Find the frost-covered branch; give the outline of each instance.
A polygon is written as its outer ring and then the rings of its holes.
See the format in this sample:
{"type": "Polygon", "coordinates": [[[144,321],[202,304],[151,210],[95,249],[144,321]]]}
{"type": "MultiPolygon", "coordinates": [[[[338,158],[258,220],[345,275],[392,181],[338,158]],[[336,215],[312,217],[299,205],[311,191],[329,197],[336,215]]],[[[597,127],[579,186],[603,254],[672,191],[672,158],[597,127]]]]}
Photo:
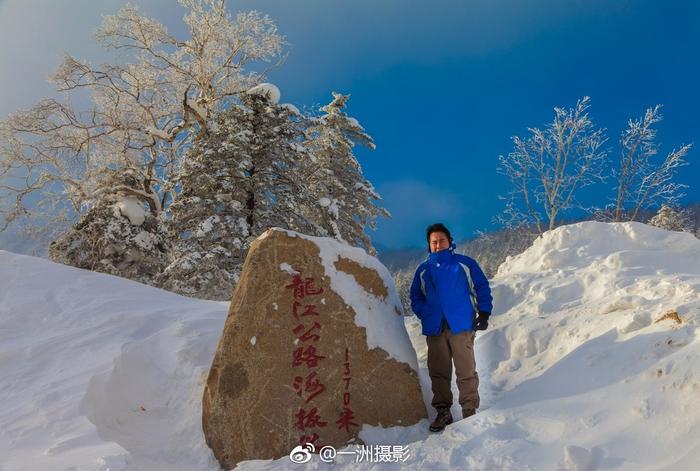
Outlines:
{"type": "Polygon", "coordinates": [[[173,172],[179,167],[194,136],[208,132],[213,111],[224,109],[225,101],[254,85],[260,78],[260,74],[245,71],[250,62],[273,61],[281,55],[283,40],[270,18],[257,12],[242,12],[232,18],[222,0],[181,0],[180,4],[187,10],[184,20],[187,31],[185,38],[177,38],[156,20],[142,15],[136,7],[128,4],[115,14],[106,17],[94,37],[106,48],[121,50],[123,61],[95,66],[66,54],[62,63],[51,78],[57,89],[68,96],[88,91],[93,104],[81,113],[70,103],[47,99],[28,110],[15,113],[0,124],[4,136],[0,145],[0,172],[2,197],[16,200],[13,210],[2,208],[5,225],[31,210],[42,197],[29,197],[43,193],[48,185],[69,199],[77,215],[92,207],[101,194],[94,191],[106,169],[132,170],[143,179],[133,191],[157,214],[173,196],[173,172]]]}
{"type": "Polygon", "coordinates": [[[540,232],[544,227],[541,222],[547,221],[547,229],[555,228],[557,219],[562,212],[577,205],[575,196],[579,189],[605,180],[605,165],[606,153],[602,146],[606,140],[603,130],[594,126],[588,114],[590,99],[584,96],[572,109],[555,108],[555,119],[543,129],[530,128],[530,137],[523,139],[517,136],[513,136],[514,150],[506,156],[499,156],[500,163],[499,172],[507,177],[512,185],[508,207],[509,219],[524,220],[535,224],[540,232]]]}
{"type": "Polygon", "coordinates": [[[655,166],[652,160],[658,153],[657,132],[653,126],[663,120],[660,104],[646,110],[644,116],[635,120],[629,120],[627,129],[622,133],[620,140],[620,163],[616,174],[617,184],[613,221],[622,221],[626,216],[635,221],[641,210],[661,205],[673,206],[682,196],[681,191],[687,186],[672,181],[678,168],[688,164],[684,161],[692,145],[684,145],[668,154],[662,162],[655,166]]]}

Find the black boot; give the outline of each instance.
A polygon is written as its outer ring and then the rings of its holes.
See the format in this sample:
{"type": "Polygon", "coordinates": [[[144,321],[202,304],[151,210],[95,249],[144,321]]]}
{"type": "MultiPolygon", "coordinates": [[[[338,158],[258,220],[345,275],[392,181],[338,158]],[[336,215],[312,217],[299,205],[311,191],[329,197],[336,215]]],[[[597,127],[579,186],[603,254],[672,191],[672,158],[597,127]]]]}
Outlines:
{"type": "Polygon", "coordinates": [[[432,432],[438,432],[442,431],[445,427],[453,422],[453,418],[449,408],[440,408],[436,410],[438,411],[437,415],[434,421],[430,425],[429,430],[432,432]]]}

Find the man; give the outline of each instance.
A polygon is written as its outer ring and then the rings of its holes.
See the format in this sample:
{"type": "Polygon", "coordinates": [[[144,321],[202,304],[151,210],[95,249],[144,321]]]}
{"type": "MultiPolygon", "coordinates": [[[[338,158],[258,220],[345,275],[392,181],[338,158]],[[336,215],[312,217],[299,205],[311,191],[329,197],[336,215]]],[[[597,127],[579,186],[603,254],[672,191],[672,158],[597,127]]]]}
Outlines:
{"type": "Polygon", "coordinates": [[[451,386],[453,360],[455,368],[463,418],[473,415],[480,404],[478,389],[479,382],[475,364],[474,347],[475,330],[486,330],[492,307],[492,296],[488,281],[480,267],[474,259],[454,252],[455,247],[449,230],[442,224],[433,224],[426,229],[426,236],[430,252],[427,259],[417,268],[410,291],[412,309],[422,322],[422,332],[426,337],[428,349],[428,367],[433,393],[432,405],[437,411],[436,419],[430,425],[430,431],[439,432],[454,420],[450,411],[453,400],[451,386]]]}

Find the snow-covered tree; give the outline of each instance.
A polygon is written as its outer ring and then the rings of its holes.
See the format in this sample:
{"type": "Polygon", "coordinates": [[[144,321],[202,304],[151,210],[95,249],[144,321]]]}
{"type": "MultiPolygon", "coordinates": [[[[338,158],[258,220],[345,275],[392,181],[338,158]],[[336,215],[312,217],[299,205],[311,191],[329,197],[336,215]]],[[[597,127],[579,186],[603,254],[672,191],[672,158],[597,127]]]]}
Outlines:
{"type": "Polygon", "coordinates": [[[617,222],[625,220],[637,220],[640,211],[663,204],[669,206],[676,204],[682,195],[681,190],[687,186],[671,181],[678,168],[687,164],[684,160],[692,145],[684,145],[670,152],[663,161],[658,164],[652,162],[653,157],[659,152],[656,137],[657,131],[652,127],[663,119],[660,111],[661,105],[652,108],[648,108],[642,118],[635,120],[629,120],[628,127],[622,134],[620,140],[620,163],[616,173],[617,185],[614,214],[612,220],[617,222]]]}
{"type": "Polygon", "coordinates": [[[225,299],[226,290],[230,298],[230,289],[235,281],[233,277],[240,265],[245,254],[249,229],[240,195],[237,163],[225,138],[236,135],[237,131],[228,120],[219,118],[219,123],[213,126],[214,131],[196,140],[179,170],[176,179],[176,184],[180,186],[180,191],[169,208],[169,218],[166,225],[169,237],[173,244],[170,263],[159,278],[159,284],[166,289],[190,296],[212,299],[225,299]]]}
{"type": "Polygon", "coordinates": [[[671,231],[688,232],[692,232],[691,226],[687,212],[680,210],[676,210],[668,205],[662,205],[657,213],[649,222],[649,224],[657,227],[671,231]]]}
{"type": "MultiPolygon", "coordinates": [[[[84,216],[93,211],[88,219],[93,220],[101,210],[113,206],[110,194],[100,190],[106,169],[133,171],[125,185],[132,185],[124,194],[138,193],[153,218],[158,218],[177,192],[173,178],[194,136],[208,133],[212,113],[221,109],[238,94],[260,81],[261,75],[245,71],[249,63],[274,60],[280,56],[283,41],[270,18],[255,12],[239,13],[234,19],[228,14],[223,0],[179,0],[187,11],[184,19],[188,37],[177,38],[157,21],[140,14],[136,7],[128,4],[115,15],[106,16],[95,37],[107,48],[120,52],[119,61],[96,67],[67,55],[52,79],[58,90],[70,98],[88,90],[93,101],[88,109],[79,112],[68,100],[45,99],[29,110],[15,113],[0,123],[0,199],[14,203],[1,209],[2,227],[34,218],[42,225],[47,219],[40,211],[47,201],[57,202],[64,211],[63,227],[76,223],[84,228],[84,216]]],[[[100,223],[90,230],[98,230],[100,223]]]]}
{"type": "Polygon", "coordinates": [[[366,232],[368,227],[374,229],[376,218],[380,216],[388,217],[390,213],[376,204],[380,198],[373,186],[364,176],[360,165],[353,151],[355,144],[361,144],[370,149],[375,149],[374,142],[357,120],[347,115],[343,110],[350,96],[333,92],[333,101],[320,109],[323,115],[312,119],[306,133],[307,137],[305,145],[313,155],[307,175],[308,187],[320,211],[315,211],[314,218],[323,229],[323,233],[354,246],[364,247],[371,255],[376,253],[366,232]]]}
{"type": "Polygon", "coordinates": [[[263,84],[252,89],[242,96],[242,106],[230,109],[232,120],[240,124],[243,136],[247,136],[244,143],[247,147],[241,155],[242,173],[245,177],[245,204],[247,220],[251,232],[255,237],[271,227],[281,227],[313,235],[319,235],[319,228],[309,216],[310,193],[307,189],[306,167],[311,158],[303,145],[303,121],[294,107],[286,104],[278,105],[279,91],[274,87],[263,84]]]}
{"type": "Polygon", "coordinates": [[[270,227],[281,227],[319,236],[318,228],[305,217],[309,214],[308,195],[301,177],[308,154],[300,144],[304,134],[295,107],[277,104],[280,92],[271,84],[261,84],[240,97],[242,102],[219,114],[208,134],[197,139],[180,170],[176,181],[181,190],[169,208],[169,231],[174,242],[173,259],[161,278],[161,286],[183,294],[210,299],[228,300],[240,273],[250,242],[270,227]]]}
{"type": "Polygon", "coordinates": [[[347,98],[336,94],[334,102],[324,108],[325,116],[309,121],[292,105],[278,105],[279,90],[261,82],[263,74],[246,71],[251,63],[270,62],[280,57],[283,41],[271,19],[254,11],[230,17],[223,0],[178,0],[185,9],[186,38],[177,38],[157,21],[142,15],[130,4],[106,18],[95,36],[106,48],[120,52],[118,61],[97,67],[67,55],[52,79],[67,100],[47,99],[0,122],[0,202],[0,231],[11,225],[52,227],[51,257],[62,262],[158,284],[188,295],[227,299],[251,239],[274,225],[316,235],[330,235],[374,251],[364,229],[387,212],[373,204],[379,197],[365,178],[351,150],[355,142],[373,147],[372,141],[357,122],[341,111],[347,98]],[[79,112],[70,97],[83,97],[89,92],[92,105],[79,112]],[[138,207],[144,212],[142,223],[133,222],[138,207]]]}
{"type": "Polygon", "coordinates": [[[68,233],[52,242],[49,247],[49,255],[52,260],[77,267],[121,276],[144,283],[155,284],[155,278],[163,269],[167,261],[168,245],[161,222],[147,207],[147,202],[143,195],[134,193],[131,188],[138,186],[143,180],[143,176],[132,170],[107,170],[93,192],[96,197],[94,204],[68,233]]]}
{"type": "Polygon", "coordinates": [[[519,225],[534,224],[539,232],[553,229],[562,213],[568,209],[581,206],[575,197],[580,189],[606,179],[606,153],[602,146],[606,140],[603,129],[595,127],[589,116],[590,98],[586,97],[578,101],[575,107],[570,109],[556,108],[554,120],[543,129],[529,128],[531,136],[525,139],[513,136],[514,150],[506,156],[500,156],[499,172],[510,180],[512,189],[507,198],[508,202],[504,222],[519,225]]]}

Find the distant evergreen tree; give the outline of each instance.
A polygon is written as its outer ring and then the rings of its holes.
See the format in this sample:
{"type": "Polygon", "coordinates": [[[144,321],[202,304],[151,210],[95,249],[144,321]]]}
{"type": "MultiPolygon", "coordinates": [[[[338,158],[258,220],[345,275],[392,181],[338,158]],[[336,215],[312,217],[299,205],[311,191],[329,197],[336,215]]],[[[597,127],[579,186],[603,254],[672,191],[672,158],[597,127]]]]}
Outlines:
{"type": "Polygon", "coordinates": [[[405,268],[396,270],[392,274],[394,279],[396,290],[403,307],[404,315],[409,316],[414,314],[411,305],[410,294],[410,290],[415,272],[418,266],[423,260],[412,260],[405,268]]]}
{"type": "Polygon", "coordinates": [[[343,110],[350,96],[333,92],[333,101],[321,109],[324,114],[311,120],[306,132],[307,139],[305,145],[313,156],[307,178],[311,201],[310,204],[319,207],[320,211],[313,211],[314,219],[322,229],[322,233],[355,246],[363,247],[371,254],[377,254],[366,232],[367,227],[375,229],[375,221],[378,216],[389,216],[389,212],[375,204],[380,198],[373,186],[364,176],[360,165],[352,149],[358,143],[370,149],[375,149],[374,142],[357,120],[348,116],[343,110]]]}
{"type": "Polygon", "coordinates": [[[671,207],[663,204],[657,213],[648,223],[652,225],[664,229],[672,231],[686,231],[689,224],[688,217],[686,213],[682,211],[677,211],[671,207]]]}

